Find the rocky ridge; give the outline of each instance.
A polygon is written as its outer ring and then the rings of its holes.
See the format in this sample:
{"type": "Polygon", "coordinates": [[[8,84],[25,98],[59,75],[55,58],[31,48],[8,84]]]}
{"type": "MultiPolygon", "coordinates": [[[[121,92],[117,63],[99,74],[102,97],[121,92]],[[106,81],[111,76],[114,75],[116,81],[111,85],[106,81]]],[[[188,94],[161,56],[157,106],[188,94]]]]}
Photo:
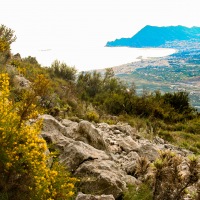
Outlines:
{"type": "Polygon", "coordinates": [[[127,124],[109,125],[105,123],[94,124],[83,120],[79,122],[76,122],[65,119],[59,121],[49,115],[43,115],[39,117],[43,119],[43,126],[41,134],[46,141],[55,145],[55,148],[59,149],[60,153],[59,158],[61,163],[68,167],[68,170],[74,175],[79,177],[81,181],[79,186],[82,193],[77,196],[77,199],[119,199],[127,185],[128,184],[138,184],[140,181],[133,176],[134,167],[137,159],[141,157],[145,157],[152,161],[154,161],[158,156],[158,151],[169,149],[184,157],[189,155],[191,152],[174,146],[165,142],[162,138],[157,137],[152,141],[150,141],[140,136],[140,135],[136,129],[127,124]],[[104,197],[99,196],[97,195],[104,195],[104,197]]]}

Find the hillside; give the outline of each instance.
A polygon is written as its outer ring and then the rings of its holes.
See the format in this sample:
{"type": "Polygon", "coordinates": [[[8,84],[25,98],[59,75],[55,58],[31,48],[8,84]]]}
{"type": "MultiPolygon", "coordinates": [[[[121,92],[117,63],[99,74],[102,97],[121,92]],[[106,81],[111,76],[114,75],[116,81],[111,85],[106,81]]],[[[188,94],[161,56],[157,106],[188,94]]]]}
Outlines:
{"type": "MultiPolygon", "coordinates": [[[[157,200],[164,199],[171,200],[200,199],[199,187],[200,183],[200,165],[199,161],[200,147],[200,115],[189,102],[189,95],[186,91],[182,91],[161,93],[160,91],[150,92],[143,91],[143,95],[137,95],[135,86],[126,84],[116,77],[113,69],[109,68],[103,74],[96,72],[83,72],[78,74],[75,68],[56,60],[48,67],[41,66],[35,58],[30,56],[23,58],[19,54],[13,55],[10,48],[10,44],[15,41],[14,31],[4,26],[0,26],[0,152],[0,200],[51,200],[96,200],[100,199],[109,200],[157,200]]],[[[183,52],[172,59],[190,55],[188,63],[191,59],[198,63],[198,54],[187,54],[183,52]]],[[[196,82],[200,79],[196,76],[190,76],[190,81],[196,82]]]]}
{"type": "Polygon", "coordinates": [[[176,41],[180,41],[199,40],[200,38],[200,27],[194,27],[190,28],[182,26],[174,26],[160,27],[147,25],[143,28],[131,38],[126,38],[116,39],[115,41],[111,41],[107,42],[106,46],[109,47],[123,46],[130,47],[140,48],[151,47],[159,47],[164,45],[168,43],[169,42],[176,41]]]}

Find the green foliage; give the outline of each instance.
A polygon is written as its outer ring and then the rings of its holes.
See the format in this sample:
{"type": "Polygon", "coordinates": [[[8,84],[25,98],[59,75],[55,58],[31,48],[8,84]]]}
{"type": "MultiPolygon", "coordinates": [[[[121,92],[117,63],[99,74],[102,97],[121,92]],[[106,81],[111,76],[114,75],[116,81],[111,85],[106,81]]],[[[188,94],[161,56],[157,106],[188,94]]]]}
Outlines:
{"type": "Polygon", "coordinates": [[[49,67],[49,71],[52,77],[58,77],[68,81],[74,81],[76,77],[76,74],[77,70],[73,67],[66,66],[68,65],[64,63],[59,62],[61,61],[55,60],[52,64],[50,68],[49,67]]]}
{"type": "Polygon", "coordinates": [[[4,67],[3,66],[10,58],[11,57],[10,48],[11,43],[12,43],[16,40],[16,36],[14,36],[14,31],[9,28],[8,28],[4,25],[0,25],[0,67],[4,67]]]}
{"type": "Polygon", "coordinates": [[[138,96],[136,95],[134,86],[130,88],[125,84],[121,82],[115,77],[112,69],[108,69],[103,76],[95,71],[91,73],[86,71],[86,73],[82,72],[78,77],[77,82],[77,88],[81,99],[85,101],[90,102],[100,107],[100,109],[104,109],[107,113],[117,115],[122,114],[126,114],[155,119],[159,119],[163,120],[168,123],[172,123],[182,121],[186,119],[190,119],[194,118],[196,114],[194,109],[190,106],[187,92],[167,93],[163,95],[158,91],[151,93],[144,91],[142,96],[138,96]]]}
{"type": "Polygon", "coordinates": [[[98,74],[95,70],[93,73],[85,72],[87,73],[82,72],[78,77],[77,82],[77,88],[80,95],[80,98],[85,101],[92,102],[93,104],[98,106],[105,111],[110,114],[116,114],[125,113],[128,109],[129,108],[124,105],[128,105],[129,97],[133,95],[133,91],[132,90],[128,90],[125,84],[119,81],[117,78],[113,77],[113,70],[109,69],[108,68],[104,76],[104,78],[99,72],[98,74]]]}
{"type": "Polygon", "coordinates": [[[192,110],[192,109],[189,104],[189,94],[187,92],[179,91],[181,92],[172,93],[174,94],[170,93],[166,93],[163,95],[164,103],[169,104],[179,113],[189,112],[189,114],[192,110]]]}
{"type": "Polygon", "coordinates": [[[105,106],[109,113],[111,113],[115,115],[117,115],[123,112],[121,111],[124,111],[124,99],[123,95],[118,94],[114,93],[116,94],[112,94],[112,96],[106,98],[105,102],[104,103],[105,106]]]}
{"type": "Polygon", "coordinates": [[[86,112],[86,116],[87,120],[97,122],[95,123],[99,122],[99,114],[96,112],[91,110],[91,111],[86,112]]]}
{"type": "Polygon", "coordinates": [[[200,165],[198,158],[193,156],[193,157],[188,159],[187,162],[187,166],[188,166],[187,170],[183,171],[181,167],[185,161],[184,160],[181,156],[177,155],[172,152],[168,151],[164,151],[160,153],[160,158],[157,159],[153,164],[153,171],[151,175],[152,181],[151,179],[151,183],[153,186],[153,199],[156,200],[161,200],[159,199],[168,200],[179,200],[184,199],[186,189],[194,185],[199,181],[200,175],[199,171],[200,169],[200,165]]]}
{"type": "Polygon", "coordinates": [[[35,57],[29,56],[22,59],[23,62],[31,64],[36,66],[40,66],[40,65],[35,57]]]}
{"type": "MultiPolygon", "coordinates": [[[[43,200],[50,199],[70,199],[74,193],[74,184],[77,180],[75,178],[71,178],[67,172],[58,163],[54,163],[50,170],[49,166],[49,157],[47,151],[47,145],[43,138],[40,137],[41,121],[37,121],[31,125],[27,120],[37,117],[36,109],[32,101],[28,107],[23,101],[16,104],[9,99],[10,92],[9,89],[9,79],[7,74],[0,74],[0,153],[0,199],[13,199],[17,200],[30,199],[39,199],[43,200]],[[22,117],[22,113],[26,113],[27,114],[22,117]]],[[[34,88],[42,93],[43,89],[38,87],[37,80],[33,86],[34,88]]],[[[31,101],[34,96],[29,95],[31,101]]]]}
{"type": "Polygon", "coordinates": [[[102,78],[101,74],[95,71],[92,73],[87,72],[85,73],[83,72],[78,76],[77,83],[78,92],[80,93],[80,97],[84,100],[91,100],[93,98],[98,94],[102,92],[102,78]]]}
{"type": "Polygon", "coordinates": [[[145,184],[143,184],[137,187],[132,185],[130,185],[128,186],[128,190],[124,192],[123,200],[153,200],[151,190],[149,186],[145,184]]]}
{"type": "Polygon", "coordinates": [[[0,38],[5,41],[10,45],[12,43],[16,40],[16,36],[14,36],[14,31],[9,28],[8,29],[5,25],[1,25],[0,28],[0,38]]]}
{"type": "Polygon", "coordinates": [[[124,193],[124,199],[131,200],[149,199],[156,200],[182,200],[186,197],[186,190],[192,199],[198,199],[198,187],[197,185],[200,178],[200,163],[198,157],[193,156],[186,159],[168,150],[169,151],[161,151],[158,159],[151,164],[146,158],[141,158],[136,161],[136,166],[133,175],[137,177],[142,183],[136,186],[129,186],[128,189],[124,193]],[[190,186],[196,186],[196,189],[193,187],[192,191],[190,190],[190,186]]]}
{"type": "Polygon", "coordinates": [[[167,141],[172,143],[176,141],[175,140],[172,134],[171,135],[169,131],[160,131],[159,134],[160,137],[167,141]]]}

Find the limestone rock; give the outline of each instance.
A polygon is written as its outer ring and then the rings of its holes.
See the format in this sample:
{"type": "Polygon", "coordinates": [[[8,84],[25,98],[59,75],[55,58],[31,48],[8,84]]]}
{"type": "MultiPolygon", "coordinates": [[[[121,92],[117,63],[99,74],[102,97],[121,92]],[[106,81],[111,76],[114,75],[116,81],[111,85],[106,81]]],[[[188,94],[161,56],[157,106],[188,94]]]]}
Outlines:
{"type": "Polygon", "coordinates": [[[102,135],[98,129],[91,123],[87,121],[81,121],[79,124],[78,128],[79,136],[75,139],[78,140],[79,140],[91,145],[92,146],[98,149],[105,150],[106,150],[106,145],[102,135]]]}
{"type": "Polygon", "coordinates": [[[23,77],[24,76],[15,75],[13,79],[13,82],[16,88],[19,89],[25,89],[30,87],[30,81],[23,77]]]}
{"type": "Polygon", "coordinates": [[[138,149],[138,153],[140,157],[147,157],[150,161],[154,161],[159,155],[158,151],[160,150],[154,145],[149,143],[145,143],[147,144],[141,145],[142,146],[138,149]]]}
{"type": "Polygon", "coordinates": [[[47,132],[55,137],[57,136],[55,135],[59,135],[60,138],[61,134],[63,136],[67,136],[65,137],[73,139],[77,136],[75,136],[77,127],[78,127],[78,124],[75,122],[70,121],[70,122],[67,127],[66,123],[68,122],[64,121],[64,125],[53,117],[54,116],[48,115],[43,115],[39,117],[43,120],[43,125],[42,132],[47,132]]]}
{"type": "Polygon", "coordinates": [[[43,120],[43,127],[40,135],[49,143],[54,144],[55,148],[60,150],[59,160],[76,176],[80,178],[79,188],[84,194],[79,193],[76,199],[79,200],[86,199],[93,200],[100,199],[107,200],[120,199],[124,189],[126,188],[128,184],[132,184],[136,185],[140,183],[139,179],[133,177],[137,159],[141,157],[147,157],[150,161],[154,161],[159,156],[158,151],[169,149],[174,151],[180,155],[183,156],[189,155],[190,152],[166,143],[165,141],[158,137],[152,142],[139,136],[137,131],[133,128],[126,124],[109,125],[105,123],[93,124],[87,121],[82,120],[78,122],[74,122],[66,119],[59,121],[49,115],[43,115],[39,117],[43,120]]]}
{"type": "Polygon", "coordinates": [[[59,150],[64,151],[65,146],[66,146],[73,142],[73,141],[71,138],[67,137],[64,136],[63,132],[67,132],[65,131],[65,127],[61,124],[53,117],[49,115],[43,115],[39,117],[43,119],[43,125],[41,134],[44,139],[49,143],[55,144],[55,145],[59,150]]]}
{"type": "Polygon", "coordinates": [[[114,195],[94,195],[88,194],[78,193],[77,198],[76,196],[76,200],[115,200],[113,196],[114,195]]]}
{"type": "Polygon", "coordinates": [[[93,162],[91,161],[96,160],[109,160],[109,156],[103,151],[96,149],[93,147],[80,141],[71,141],[70,144],[66,145],[64,148],[63,152],[60,154],[59,158],[61,162],[62,163],[66,166],[67,166],[69,170],[73,172],[82,164],[87,161],[93,162]]]}
{"type": "Polygon", "coordinates": [[[82,192],[86,193],[90,193],[91,191],[95,194],[105,194],[109,195],[112,194],[115,198],[119,197],[122,193],[126,186],[126,184],[124,180],[125,178],[125,174],[116,164],[116,163],[110,160],[92,160],[94,161],[89,161],[85,162],[76,170],[75,175],[77,175],[81,180],[80,187],[82,192]]]}

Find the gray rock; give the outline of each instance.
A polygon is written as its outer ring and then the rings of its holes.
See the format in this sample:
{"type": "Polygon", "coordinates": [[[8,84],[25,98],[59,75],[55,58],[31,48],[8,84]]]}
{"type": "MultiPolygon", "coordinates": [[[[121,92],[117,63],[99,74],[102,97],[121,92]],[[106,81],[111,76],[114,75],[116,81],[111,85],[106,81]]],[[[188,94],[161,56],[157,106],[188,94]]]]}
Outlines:
{"type": "Polygon", "coordinates": [[[131,151],[136,150],[140,147],[139,146],[131,137],[132,136],[128,136],[118,139],[118,143],[122,150],[128,153],[131,151]]]}
{"type": "Polygon", "coordinates": [[[78,128],[78,132],[79,134],[76,138],[76,140],[82,141],[88,144],[89,144],[94,147],[101,150],[106,150],[106,146],[107,146],[100,131],[91,123],[87,121],[81,121],[79,124],[78,128]]]}
{"type": "Polygon", "coordinates": [[[154,161],[159,155],[158,151],[160,150],[156,147],[157,146],[150,143],[146,143],[146,144],[141,145],[137,152],[140,157],[147,157],[150,161],[154,161]]]}
{"type": "Polygon", "coordinates": [[[137,134],[137,130],[129,125],[127,124],[117,123],[119,124],[111,126],[114,131],[115,129],[115,132],[121,132],[127,135],[134,136],[137,134]]]}
{"type": "Polygon", "coordinates": [[[87,121],[74,122],[66,119],[59,122],[53,117],[49,115],[44,115],[39,118],[43,119],[43,127],[40,135],[49,143],[53,143],[56,148],[60,150],[59,160],[76,176],[80,178],[79,188],[84,194],[80,194],[77,196],[77,200],[86,199],[103,199],[108,200],[121,197],[123,191],[127,186],[127,184],[133,184],[137,185],[141,182],[133,176],[137,159],[141,157],[147,157],[150,161],[154,161],[159,155],[158,151],[163,150],[170,149],[182,156],[188,155],[190,152],[187,151],[166,143],[162,139],[157,137],[153,142],[138,136],[139,133],[133,128],[126,124],[109,125],[105,123],[95,124],[95,125],[87,121]]]}
{"type": "Polygon", "coordinates": [[[69,135],[73,136],[75,132],[76,133],[78,130],[78,123],[70,120],[64,119],[60,122],[63,123],[61,124],[65,126],[67,131],[69,135]]]}
{"type": "Polygon", "coordinates": [[[114,195],[94,195],[88,194],[78,193],[77,198],[76,196],[76,200],[115,200],[113,196],[114,195]]]}
{"type": "Polygon", "coordinates": [[[124,180],[127,184],[134,185],[139,185],[140,183],[141,182],[134,177],[130,175],[126,175],[124,180]]]}
{"type": "Polygon", "coordinates": [[[116,163],[110,160],[97,160],[99,159],[85,162],[76,170],[75,175],[76,175],[80,178],[81,182],[79,186],[80,186],[82,192],[89,194],[91,191],[96,195],[104,194],[109,195],[111,194],[116,198],[120,196],[125,188],[126,188],[126,184],[124,180],[126,179],[124,171],[121,170],[116,163]]]}
{"type": "Polygon", "coordinates": [[[49,143],[55,144],[55,145],[59,150],[64,151],[65,146],[66,146],[73,142],[73,139],[64,136],[63,132],[66,132],[65,127],[53,117],[49,115],[43,115],[39,117],[42,119],[43,119],[43,125],[41,133],[41,136],[49,143]]]}
{"type": "Polygon", "coordinates": [[[67,127],[67,123],[68,122],[64,121],[64,125],[53,117],[54,116],[48,115],[43,115],[39,117],[43,120],[43,123],[42,132],[46,132],[50,134],[55,136],[58,135],[60,137],[62,135],[67,137],[73,139],[76,137],[76,129],[78,128],[78,124],[75,122],[69,121],[67,127]]]}
{"type": "Polygon", "coordinates": [[[93,147],[80,141],[71,141],[71,143],[66,146],[65,145],[64,151],[60,154],[59,158],[61,163],[68,167],[69,170],[73,172],[82,164],[87,161],[99,160],[109,160],[109,156],[103,151],[96,149],[93,147]]]}
{"type": "Polygon", "coordinates": [[[157,136],[154,138],[154,142],[157,144],[165,144],[165,143],[164,139],[161,138],[157,136]]]}
{"type": "Polygon", "coordinates": [[[15,75],[13,79],[13,82],[16,88],[19,89],[26,89],[30,87],[30,81],[23,77],[24,76],[15,75]]]}

